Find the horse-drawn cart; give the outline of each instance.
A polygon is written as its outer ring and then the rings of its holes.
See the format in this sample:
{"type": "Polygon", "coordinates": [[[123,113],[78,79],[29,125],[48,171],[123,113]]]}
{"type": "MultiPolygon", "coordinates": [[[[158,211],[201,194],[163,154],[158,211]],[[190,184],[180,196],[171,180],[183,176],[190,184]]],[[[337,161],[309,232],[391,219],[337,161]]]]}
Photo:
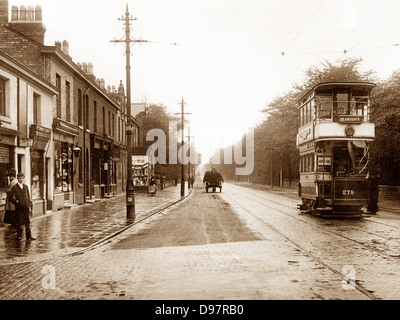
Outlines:
{"type": "Polygon", "coordinates": [[[207,194],[209,189],[212,189],[213,192],[216,192],[216,189],[219,188],[219,191],[222,192],[222,186],[223,178],[221,174],[214,169],[210,170],[212,171],[206,171],[206,172],[203,179],[203,183],[205,183],[205,187],[207,194]]]}

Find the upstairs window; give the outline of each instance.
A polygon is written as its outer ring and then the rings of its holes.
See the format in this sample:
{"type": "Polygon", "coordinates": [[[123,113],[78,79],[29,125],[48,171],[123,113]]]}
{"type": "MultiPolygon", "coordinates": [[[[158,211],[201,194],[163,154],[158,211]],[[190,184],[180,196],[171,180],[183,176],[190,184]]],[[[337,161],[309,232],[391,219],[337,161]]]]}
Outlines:
{"type": "Polygon", "coordinates": [[[60,93],[60,95],[57,95],[56,98],[56,109],[57,107],[56,114],[57,118],[61,118],[61,76],[58,74],[56,74],[56,86],[60,93]]]}
{"type": "Polygon", "coordinates": [[[7,108],[6,107],[6,82],[4,79],[0,78],[0,115],[4,116],[8,115],[6,113],[7,108]]]}
{"type": "Polygon", "coordinates": [[[41,96],[38,94],[34,93],[33,96],[33,115],[34,123],[40,125],[41,123],[41,96]]]}
{"type": "Polygon", "coordinates": [[[317,118],[322,119],[331,119],[332,117],[333,100],[332,99],[332,90],[328,89],[329,90],[320,90],[316,91],[316,98],[315,98],[317,110],[317,118]]]}

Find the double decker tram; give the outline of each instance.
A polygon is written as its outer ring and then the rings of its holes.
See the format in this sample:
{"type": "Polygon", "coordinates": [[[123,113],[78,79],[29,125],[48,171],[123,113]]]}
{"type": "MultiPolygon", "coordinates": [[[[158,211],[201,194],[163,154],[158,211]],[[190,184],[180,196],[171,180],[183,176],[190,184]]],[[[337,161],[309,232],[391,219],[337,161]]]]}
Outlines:
{"type": "Polygon", "coordinates": [[[306,93],[298,102],[299,119],[297,139],[297,147],[300,153],[300,165],[299,196],[303,199],[298,209],[325,217],[360,217],[362,213],[367,213],[367,207],[370,200],[370,188],[368,167],[369,157],[368,143],[374,140],[375,134],[374,124],[369,122],[370,98],[370,92],[376,84],[365,82],[332,82],[328,83],[320,83],[306,93]]]}

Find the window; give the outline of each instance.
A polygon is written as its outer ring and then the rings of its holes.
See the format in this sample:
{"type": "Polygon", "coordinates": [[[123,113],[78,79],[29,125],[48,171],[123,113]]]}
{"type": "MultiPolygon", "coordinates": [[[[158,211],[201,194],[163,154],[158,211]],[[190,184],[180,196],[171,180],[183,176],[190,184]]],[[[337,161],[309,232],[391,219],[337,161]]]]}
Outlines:
{"type": "Polygon", "coordinates": [[[33,115],[34,123],[40,125],[41,123],[41,96],[38,94],[34,93],[33,96],[33,115]]]}
{"type": "Polygon", "coordinates": [[[83,125],[83,116],[82,111],[83,113],[82,96],[82,92],[79,88],[78,90],[78,125],[81,126],[83,125]]]}
{"type": "Polygon", "coordinates": [[[32,161],[31,164],[31,179],[32,199],[44,198],[43,197],[44,174],[44,162],[43,151],[42,151],[35,150],[31,152],[32,161]]]}
{"type": "Polygon", "coordinates": [[[70,88],[70,84],[67,80],[66,83],[66,116],[66,120],[67,122],[71,122],[71,100],[70,93],[71,95],[70,88]]]}
{"type": "Polygon", "coordinates": [[[108,133],[111,137],[111,114],[109,110],[108,113],[108,133]]]}
{"type": "Polygon", "coordinates": [[[90,115],[89,110],[89,96],[87,95],[85,95],[85,121],[86,129],[89,129],[89,113],[90,115]]]}
{"type": "Polygon", "coordinates": [[[317,161],[318,159],[318,172],[331,172],[331,157],[329,156],[318,156],[317,161]]]}
{"type": "Polygon", "coordinates": [[[309,103],[311,102],[307,103],[306,108],[306,120],[305,118],[306,123],[309,123],[311,120],[311,103],[309,103]]]}
{"type": "MultiPolygon", "coordinates": [[[[57,107],[56,114],[57,118],[61,118],[61,94],[60,94],[56,96],[56,109],[57,107]]],[[[56,86],[60,93],[61,93],[61,76],[58,74],[56,74],[56,86]]]]}
{"type": "Polygon", "coordinates": [[[334,114],[341,115],[348,115],[349,113],[349,98],[348,91],[346,90],[336,90],[334,94],[334,105],[335,111],[334,109],[334,114]]]}
{"type": "Polygon", "coordinates": [[[114,137],[115,135],[115,117],[113,113],[112,116],[112,126],[111,130],[112,128],[111,136],[114,137]]]}
{"type": "Polygon", "coordinates": [[[55,170],[54,174],[55,192],[63,192],[72,191],[73,189],[72,179],[73,175],[72,150],[72,146],[64,142],[56,141],[54,143],[54,149],[55,153],[54,155],[55,165],[54,170],[55,170]]]}
{"type": "Polygon", "coordinates": [[[105,126],[106,122],[105,118],[106,116],[105,112],[105,108],[103,105],[102,110],[102,122],[103,136],[106,132],[105,130],[106,128],[106,124],[105,126]]]}
{"type": "Polygon", "coordinates": [[[7,108],[6,107],[6,82],[4,79],[0,78],[0,115],[6,116],[7,115],[6,112],[7,108]]]}
{"type": "Polygon", "coordinates": [[[119,116],[117,116],[118,126],[118,141],[121,141],[121,121],[119,116]]]}
{"type": "Polygon", "coordinates": [[[94,101],[94,118],[93,123],[94,121],[94,126],[93,128],[95,129],[93,129],[96,134],[97,132],[97,103],[98,102],[94,101]]]}
{"type": "Polygon", "coordinates": [[[353,90],[352,92],[352,96],[350,106],[350,114],[352,115],[359,116],[363,117],[363,121],[368,121],[368,109],[369,101],[368,92],[359,90],[353,90]]]}
{"type": "Polygon", "coordinates": [[[332,115],[332,109],[333,105],[332,96],[332,91],[330,90],[320,90],[316,91],[316,96],[315,100],[317,109],[317,118],[322,119],[331,119],[332,115]]]}

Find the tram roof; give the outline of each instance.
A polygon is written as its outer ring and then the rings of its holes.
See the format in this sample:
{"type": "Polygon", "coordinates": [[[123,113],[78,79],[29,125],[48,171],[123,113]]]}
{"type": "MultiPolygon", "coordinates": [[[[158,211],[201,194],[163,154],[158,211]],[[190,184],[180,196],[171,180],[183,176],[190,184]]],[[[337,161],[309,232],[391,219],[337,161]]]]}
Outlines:
{"type": "Polygon", "coordinates": [[[307,96],[310,92],[323,88],[327,89],[336,87],[339,88],[351,88],[349,87],[356,88],[364,88],[368,87],[370,90],[377,85],[373,84],[375,83],[367,82],[324,82],[316,85],[311,89],[306,92],[306,93],[302,95],[300,99],[298,99],[296,103],[298,103],[302,100],[303,100],[305,96],[307,96]]]}

